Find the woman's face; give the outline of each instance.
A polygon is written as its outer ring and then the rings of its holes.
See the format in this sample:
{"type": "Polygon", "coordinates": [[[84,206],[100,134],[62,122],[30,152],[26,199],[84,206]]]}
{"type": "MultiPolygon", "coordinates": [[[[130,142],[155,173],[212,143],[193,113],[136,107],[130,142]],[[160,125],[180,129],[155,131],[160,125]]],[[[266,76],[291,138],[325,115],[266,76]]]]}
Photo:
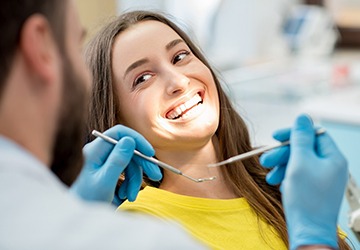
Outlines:
{"type": "Polygon", "coordinates": [[[119,96],[121,122],[143,134],[156,149],[188,149],[204,145],[209,142],[218,127],[219,117],[219,106],[218,95],[214,81],[210,71],[198,58],[194,56],[187,45],[177,33],[168,26],[158,21],[143,21],[129,28],[117,36],[114,42],[112,53],[112,67],[113,77],[119,96]]]}

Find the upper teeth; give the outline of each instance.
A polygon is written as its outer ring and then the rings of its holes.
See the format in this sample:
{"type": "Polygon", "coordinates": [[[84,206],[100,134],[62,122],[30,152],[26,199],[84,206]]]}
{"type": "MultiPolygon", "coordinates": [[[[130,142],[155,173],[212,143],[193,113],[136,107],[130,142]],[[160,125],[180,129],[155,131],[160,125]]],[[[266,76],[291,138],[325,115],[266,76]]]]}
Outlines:
{"type": "Polygon", "coordinates": [[[185,111],[190,109],[194,106],[198,104],[198,103],[202,101],[202,100],[199,94],[196,94],[195,96],[186,102],[178,106],[172,110],[167,114],[167,118],[172,119],[176,118],[183,114],[185,111]]]}

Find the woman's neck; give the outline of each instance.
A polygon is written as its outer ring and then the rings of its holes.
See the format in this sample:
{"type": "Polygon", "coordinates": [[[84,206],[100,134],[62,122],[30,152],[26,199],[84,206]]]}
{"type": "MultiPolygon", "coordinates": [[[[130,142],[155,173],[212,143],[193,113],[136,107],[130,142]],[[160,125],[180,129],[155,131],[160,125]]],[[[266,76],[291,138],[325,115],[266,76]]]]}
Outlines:
{"type": "Polygon", "coordinates": [[[217,153],[218,144],[216,138],[215,138],[202,147],[190,150],[178,150],[174,151],[160,150],[156,150],[158,159],[167,163],[181,170],[185,174],[195,178],[203,178],[216,176],[216,180],[198,183],[190,180],[182,176],[178,175],[164,169],[164,176],[160,188],[174,193],[196,197],[220,199],[238,198],[239,196],[234,193],[228,184],[228,183],[223,177],[219,168],[208,168],[205,164],[213,163],[218,161],[217,153]]]}

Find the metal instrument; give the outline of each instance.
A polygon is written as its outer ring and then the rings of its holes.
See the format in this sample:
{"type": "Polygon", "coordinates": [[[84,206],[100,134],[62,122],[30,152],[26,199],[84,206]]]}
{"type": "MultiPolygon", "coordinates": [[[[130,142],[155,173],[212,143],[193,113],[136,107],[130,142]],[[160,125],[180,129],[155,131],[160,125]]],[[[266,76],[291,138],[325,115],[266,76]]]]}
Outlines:
{"type": "MultiPolygon", "coordinates": [[[[207,181],[211,181],[215,179],[217,178],[215,176],[207,178],[195,178],[185,174],[178,169],[174,167],[155,158],[147,156],[143,154],[136,150],[134,150],[134,154],[144,159],[157,165],[162,168],[170,171],[176,174],[184,177],[198,183],[207,181]]],[[[92,133],[94,136],[99,137],[108,142],[113,144],[117,144],[118,141],[110,137],[105,135],[99,131],[93,130],[92,133]]]]}
{"type": "MultiPolygon", "coordinates": [[[[284,146],[289,145],[290,142],[289,141],[285,141],[274,145],[266,146],[260,148],[244,153],[237,155],[220,162],[206,165],[209,167],[217,167],[231,163],[237,161],[246,159],[253,156],[258,155],[270,150],[280,147],[284,146]]],[[[316,130],[316,135],[318,135],[322,134],[326,132],[326,130],[322,128],[316,130]]]]}
{"type": "Polygon", "coordinates": [[[350,174],[349,178],[346,192],[346,196],[350,209],[349,213],[348,222],[350,228],[354,233],[358,240],[360,241],[360,190],[352,176],[350,174]]]}

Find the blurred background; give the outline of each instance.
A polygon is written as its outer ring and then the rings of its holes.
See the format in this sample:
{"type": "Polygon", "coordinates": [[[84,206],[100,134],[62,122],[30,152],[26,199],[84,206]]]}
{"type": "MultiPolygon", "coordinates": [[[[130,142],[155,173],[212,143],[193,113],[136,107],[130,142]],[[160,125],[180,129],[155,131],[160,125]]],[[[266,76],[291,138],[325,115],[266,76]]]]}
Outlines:
{"type": "MultiPolygon", "coordinates": [[[[176,22],[195,40],[222,77],[224,83],[239,112],[249,125],[253,146],[267,145],[274,142],[271,135],[275,129],[291,126],[296,116],[304,112],[309,113],[317,124],[325,127],[333,137],[342,151],[348,159],[350,170],[356,182],[360,185],[360,108],[360,0],[242,0],[208,0],[204,1],[186,0],[76,0],[82,22],[88,30],[88,39],[96,32],[108,18],[128,10],[143,9],[160,11],[171,14],[176,22]]],[[[356,249],[360,249],[360,245],[348,227],[349,206],[344,199],[341,212],[340,225],[348,234],[356,249]]]]}

